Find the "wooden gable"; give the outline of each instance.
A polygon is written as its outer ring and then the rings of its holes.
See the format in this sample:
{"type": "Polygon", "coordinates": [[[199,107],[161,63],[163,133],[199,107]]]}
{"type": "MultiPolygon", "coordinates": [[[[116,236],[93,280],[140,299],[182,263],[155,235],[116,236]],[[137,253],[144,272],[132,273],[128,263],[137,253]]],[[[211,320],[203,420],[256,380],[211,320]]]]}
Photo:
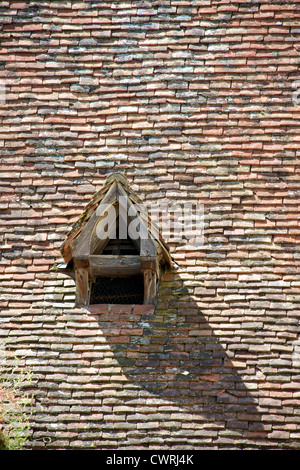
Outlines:
{"type": "Polygon", "coordinates": [[[80,218],[69,233],[62,247],[61,251],[65,261],[75,271],[76,291],[76,305],[81,306],[89,306],[91,287],[100,278],[109,276],[116,279],[121,276],[130,276],[142,274],[144,282],[144,304],[154,304],[161,270],[164,265],[171,266],[171,259],[168,248],[156,228],[148,223],[147,212],[141,200],[129,187],[128,181],[124,175],[119,173],[115,173],[109,176],[103,189],[97,193],[80,218]],[[138,236],[131,238],[128,227],[133,220],[138,226],[138,236]]]}

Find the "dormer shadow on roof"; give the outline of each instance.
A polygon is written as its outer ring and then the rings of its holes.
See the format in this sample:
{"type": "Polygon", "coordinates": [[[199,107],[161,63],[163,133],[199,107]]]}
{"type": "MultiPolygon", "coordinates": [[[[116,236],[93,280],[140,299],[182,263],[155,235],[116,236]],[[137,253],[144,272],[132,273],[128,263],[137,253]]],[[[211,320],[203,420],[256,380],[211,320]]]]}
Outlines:
{"type": "Polygon", "coordinates": [[[171,267],[172,262],[168,247],[162,238],[158,229],[149,219],[147,210],[138,196],[130,187],[127,178],[121,173],[117,172],[110,175],[102,189],[96,193],[68,234],[61,248],[61,252],[68,269],[75,273],[76,291],[76,305],[86,307],[91,303],[130,304],[140,303],[149,304],[155,304],[161,270],[164,266],[171,267]]]}

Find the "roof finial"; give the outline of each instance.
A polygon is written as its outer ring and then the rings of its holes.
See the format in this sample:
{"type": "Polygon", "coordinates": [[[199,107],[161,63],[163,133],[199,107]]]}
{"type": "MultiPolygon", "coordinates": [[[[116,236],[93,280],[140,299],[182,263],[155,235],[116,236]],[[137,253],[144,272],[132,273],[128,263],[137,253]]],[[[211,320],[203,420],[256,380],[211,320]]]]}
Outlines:
{"type": "Polygon", "coordinates": [[[106,180],[106,184],[108,184],[114,181],[116,181],[122,183],[123,185],[127,185],[129,184],[127,179],[124,173],[122,172],[117,171],[109,175],[106,180]]]}

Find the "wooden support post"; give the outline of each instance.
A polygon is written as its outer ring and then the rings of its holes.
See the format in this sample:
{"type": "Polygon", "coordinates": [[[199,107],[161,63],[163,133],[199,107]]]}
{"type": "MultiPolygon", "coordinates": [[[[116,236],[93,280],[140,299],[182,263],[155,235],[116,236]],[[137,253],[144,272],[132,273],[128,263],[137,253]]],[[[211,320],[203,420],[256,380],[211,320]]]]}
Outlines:
{"type": "Polygon", "coordinates": [[[77,268],[79,269],[75,269],[76,285],[76,304],[81,307],[90,305],[89,304],[89,276],[88,269],[84,268],[77,268]]]}
{"type": "Polygon", "coordinates": [[[156,292],[157,276],[155,271],[151,270],[145,270],[144,272],[143,270],[144,280],[144,304],[155,304],[156,292]]]}

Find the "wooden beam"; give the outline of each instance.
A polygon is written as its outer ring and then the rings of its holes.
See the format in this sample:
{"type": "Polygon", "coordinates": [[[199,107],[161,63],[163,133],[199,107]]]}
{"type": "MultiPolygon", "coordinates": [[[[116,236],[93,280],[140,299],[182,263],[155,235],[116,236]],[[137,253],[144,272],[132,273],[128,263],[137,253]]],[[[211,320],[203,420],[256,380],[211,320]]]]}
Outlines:
{"type": "MultiPolygon", "coordinates": [[[[81,258],[90,254],[90,246],[91,236],[93,231],[97,224],[98,219],[103,215],[96,209],[81,232],[75,244],[73,253],[73,257],[81,258]]],[[[117,197],[117,185],[115,181],[112,186],[104,197],[100,204],[104,205],[103,206],[112,204],[116,201],[117,197]]]]}
{"type": "Polygon", "coordinates": [[[74,269],[89,268],[90,263],[88,257],[79,259],[75,258],[74,260],[74,269]]]}
{"type": "Polygon", "coordinates": [[[90,255],[90,263],[91,271],[96,275],[112,275],[121,274],[128,275],[137,274],[141,272],[141,262],[139,256],[125,255],[90,255]]]}
{"type": "Polygon", "coordinates": [[[159,270],[159,264],[157,258],[150,257],[144,258],[146,257],[140,257],[141,263],[141,270],[144,271],[149,270],[156,271],[157,274],[159,270]]]}
{"type": "Polygon", "coordinates": [[[138,219],[144,238],[138,237],[136,241],[138,243],[139,249],[141,256],[145,256],[155,257],[157,253],[155,242],[151,238],[151,236],[148,230],[148,220],[143,220],[143,219],[136,208],[135,204],[133,204],[125,190],[122,185],[118,184],[118,198],[120,205],[123,200],[119,198],[124,195],[127,205],[126,209],[129,213],[129,208],[131,212],[131,216],[128,216],[128,224],[132,222],[134,219],[138,219]]]}
{"type": "MultiPolygon", "coordinates": [[[[106,208],[101,211],[101,204],[97,210],[99,215],[95,223],[94,228],[90,237],[90,254],[97,252],[101,252],[107,244],[111,238],[116,238],[116,231],[118,212],[117,202],[115,201],[106,208]],[[111,224],[108,225],[106,234],[105,238],[99,238],[97,231],[98,224],[101,224],[103,219],[105,220],[104,214],[108,215],[109,210],[113,210],[109,217],[114,216],[114,220],[110,220],[111,224]]],[[[106,222],[103,223],[106,224],[106,222]]]]}

